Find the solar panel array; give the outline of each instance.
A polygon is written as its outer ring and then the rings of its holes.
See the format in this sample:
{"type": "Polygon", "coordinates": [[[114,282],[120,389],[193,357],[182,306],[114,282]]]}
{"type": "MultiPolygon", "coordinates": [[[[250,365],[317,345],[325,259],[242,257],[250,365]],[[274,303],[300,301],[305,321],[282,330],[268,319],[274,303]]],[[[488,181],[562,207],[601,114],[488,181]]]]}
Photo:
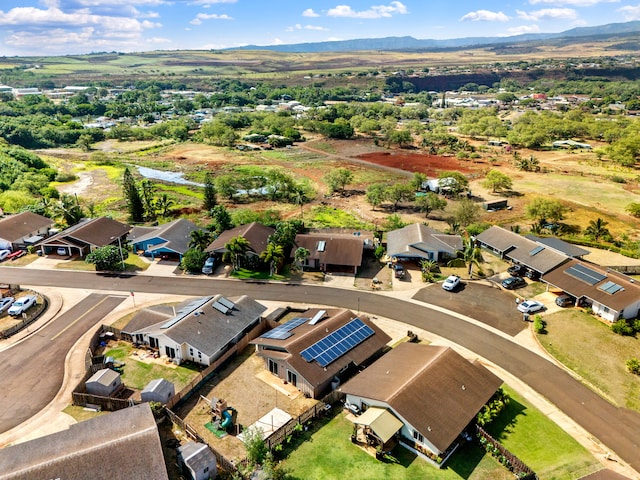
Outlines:
{"type": "Polygon", "coordinates": [[[333,362],[374,334],[375,332],[359,318],[356,318],[312,345],[301,352],[301,356],[308,362],[316,360],[320,366],[325,367],[333,362]]]}
{"type": "Polygon", "coordinates": [[[566,269],[564,272],[592,286],[608,277],[606,275],[591,269],[585,266],[580,264],[576,264],[566,269]]]}
{"type": "Polygon", "coordinates": [[[616,284],[615,282],[609,281],[599,287],[598,288],[610,294],[614,294],[619,291],[624,289],[625,288],[620,285],[616,284]]]}
{"type": "Polygon", "coordinates": [[[534,256],[544,250],[546,248],[543,246],[538,246],[531,250],[529,254],[530,256],[534,256]]]}
{"type": "Polygon", "coordinates": [[[310,319],[298,317],[287,322],[282,324],[267,332],[263,334],[260,338],[275,339],[280,340],[284,340],[294,335],[290,332],[310,319]]]}

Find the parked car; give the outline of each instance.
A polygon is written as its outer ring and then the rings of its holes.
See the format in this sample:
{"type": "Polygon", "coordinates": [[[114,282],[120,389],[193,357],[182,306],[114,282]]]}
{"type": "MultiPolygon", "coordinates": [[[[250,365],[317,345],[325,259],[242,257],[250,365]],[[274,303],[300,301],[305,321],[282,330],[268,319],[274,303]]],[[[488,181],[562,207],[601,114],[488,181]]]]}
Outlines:
{"type": "Polygon", "coordinates": [[[212,257],[210,257],[205,260],[204,266],[202,268],[202,273],[208,275],[212,274],[215,263],[215,259],[212,257]]]}
{"type": "Polygon", "coordinates": [[[575,298],[567,294],[562,294],[557,297],[555,301],[556,304],[561,307],[566,307],[574,305],[575,301],[575,298]]]}
{"type": "Polygon", "coordinates": [[[12,297],[5,297],[0,299],[0,313],[6,311],[4,310],[8,310],[10,306],[14,303],[14,298],[12,297]]]}
{"type": "Polygon", "coordinates": [[[8,314],[14,316],[20,315],[25,312],[36,304],[37,299],[35,295],[26,295],[14,301],[13,305],[8,309],[8,314]]]}
{"type": "Polygon", "coordinates": [[[524,275],[526,271],[525,267],[521,265],[513,265],[507,269],[507,271],[511,276],[516,277],[520,277],[524,275]]]}
{"type": "Polygon", "coordinates": [[[404,277],[405,275],[405,271],[404,266],[400,263],[395,263],[393,266],[394,270],[394,274],[396,278],[400,279],[404,277]]]}
{"type": "Polygon", "coordinates": [[[451,291],[455,290],[460,284],[460,277],[456,275],[450,275],[450,276],[446,278],[442,285],[443,290],[451,291]]]}
{"type": "Polygon", "coordinates": [[[9,250],[0,250],[0,261],[3,261],[7,259],[7,258],[11,253],[11,251],[9,250]]]}
{"type": "Polygon", "coordinates": [[[523,278],[517,277],[509,277],[502,282],[502,287],[509,290],[520,288],[526,286],[526,282],[523,278]]]}
{"type": "Polygon", "coordinates": [[[7,260],[14,260],[23,256],[27,254],[28,253],[24,250],[18,250],[14,252],[7,256],[7,260]]]}
{"type": "Polygon", "coordinates": [[[519,304],[517,308],[520,312],[529,314],[544,310],[545,306],[541,303],[537,301],[533,300],[527,300],[519,304]]]}
{"type": "Polygon", "coordinates": [[[525,274],[526,277],[532,280],[537,281],[540,277],[539,271],[538,273],[537,271],[530,269],[528,269],[525,274]]]}
{"type": "Polygon", "coordinates": [[[62,247],[58,247],[56,251],[57,255],[63,256],[67,256],[68,254],[67,249],[62,247]]]}

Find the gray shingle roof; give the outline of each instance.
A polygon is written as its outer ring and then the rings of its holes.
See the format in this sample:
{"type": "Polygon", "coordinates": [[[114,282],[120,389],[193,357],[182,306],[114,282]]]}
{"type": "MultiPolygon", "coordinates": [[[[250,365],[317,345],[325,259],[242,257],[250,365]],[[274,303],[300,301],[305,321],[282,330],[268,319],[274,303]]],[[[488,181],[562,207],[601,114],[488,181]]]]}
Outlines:
{"type": "Polygon", "coordinates": [[[0,477],[4,480],[46,479],[85,480],[89,477],[93,480],[120,480],[143,479],[168,480],[161,444],[155,420],[147,403],[110,413],[73,425],[67,430],[26,442],[0,449],[0,477]]]}
{"type": "Polygon", "coordinates": [[[132,243],[136,244],[155,239],[163,239],[162,243],[149,248],[150,252],[161,247],[179,254],[183,254],[188,250],[188,246],[191,239],[191,232],[195,230],[200,230],[201,228],[186,219],[178,219],[171,222],[155,227],[151,230],[134,229],[128,237],[132,243]]]}
{"type": "Polygon", "coordinates": [[[462,238],[458,235],[447,235],[430,228],[422,224],[416,223],[387,233],[387,254],[391,257],[409,257],[428,258],[428,252],[444,252],[452,256],[456,254],[457,251],[462,249],[462,238]]]}

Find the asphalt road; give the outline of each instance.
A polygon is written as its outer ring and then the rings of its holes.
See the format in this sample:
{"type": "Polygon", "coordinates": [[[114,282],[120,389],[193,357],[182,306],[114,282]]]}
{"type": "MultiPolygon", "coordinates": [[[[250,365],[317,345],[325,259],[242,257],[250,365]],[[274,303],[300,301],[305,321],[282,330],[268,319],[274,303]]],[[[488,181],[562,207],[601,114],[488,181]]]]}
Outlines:
{"type": "Polygon", "coordinates": [[[0,397],[0,432],[5,432],[22,423],[32,417],[47,405],[61,388],[64,375],[64,361],[68,352],[79,338],[95,325],[127,297],[91,294],[62,315],[25,339],[19,344],[0,352],[0,392],[4,392],[0,397]]]}
{"type": "MultiPolygon", "coordinates": [[[[272,283],[230,281],[206,278],[134,276],[127,278],[109,278],[90,273],[34,270],[0,267],[0,277],[6,282],[29,285],[65,286],[70,288],[179,294],[199,296],[219,293],[229,296],[247,294],[257,299],[297,303],[322,304],[358,310],[360,306],[369,313],[407,323],[443,337],[489,360],[522,380],[610,448],[634,469],[640,471],[640,414],[626,409],[613,406],[549,361],[509,340],[473,324],[427,307],[373,292],[357,292],[320,286],[272,283]]],[[[471,315],[478,316],[472,310],[471,315]]]]}

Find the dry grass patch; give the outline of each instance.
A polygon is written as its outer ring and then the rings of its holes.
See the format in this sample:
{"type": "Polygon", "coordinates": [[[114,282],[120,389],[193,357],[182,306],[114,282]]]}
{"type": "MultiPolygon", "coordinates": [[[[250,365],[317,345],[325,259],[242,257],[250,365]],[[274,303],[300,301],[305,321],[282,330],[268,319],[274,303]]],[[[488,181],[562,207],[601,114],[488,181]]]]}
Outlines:
{"type": "Polygon", "coordinates": [[[593,316],[578,309],[568,309],[544,317],[547,324],[547,334],[536,336],[545,349],[559,361],[582,377],[587,385],[616,405],[640,412],[640,377],[627,372],[625,364],[626,360],[638,356],[640,341],[636,338],[621,336],[613,333],[608,325],[593,316]]]}

